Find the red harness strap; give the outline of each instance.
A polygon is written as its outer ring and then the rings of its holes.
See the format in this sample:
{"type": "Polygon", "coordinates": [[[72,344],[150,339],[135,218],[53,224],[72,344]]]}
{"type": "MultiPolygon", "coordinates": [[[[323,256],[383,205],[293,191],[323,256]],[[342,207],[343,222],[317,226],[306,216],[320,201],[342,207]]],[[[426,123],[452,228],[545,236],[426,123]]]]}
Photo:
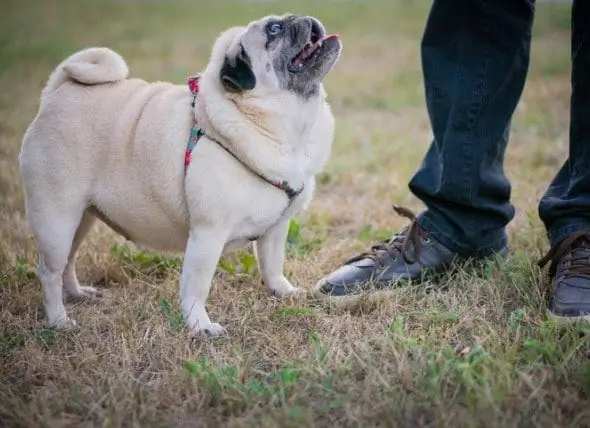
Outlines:
{"type": "MultiPolygon", "coordinates": [[[[199,140],[204,134],[204,131],[195,124],[191,130],[190,135],[185,153],[184,165],[185,167],[185,173],[191,161],[192,156],[192,152],[199,140]]],[[[197,94],[199,90],[199,76],[192,76],[188,78],[188,85],[192,95],[193,99],[191,104],[194,108],[197,94]]]]}

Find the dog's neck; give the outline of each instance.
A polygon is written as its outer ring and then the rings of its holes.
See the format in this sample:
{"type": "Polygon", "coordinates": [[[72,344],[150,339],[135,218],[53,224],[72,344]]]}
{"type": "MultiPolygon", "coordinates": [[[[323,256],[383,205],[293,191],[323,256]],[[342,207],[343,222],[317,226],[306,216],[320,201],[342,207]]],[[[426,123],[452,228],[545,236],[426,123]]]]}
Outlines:
{"type": "Polygon", "coordinates": [[[281,93],[275,96],[266,96],[262,99],[251,96],[229,97],[217,88],[208,88],[208,84],[217,84],[217,82],[208,82],[206,76],[203,76],[195,103],[195,119],[206,133],[217,139],[243,163],[252,170],[269,178],[288,181],[292,188],[300,188],[307,179],[309,144],[313,144],[310,135],[315,121],[324,102],[324,92],[320,91],[318,96],[303,100],[289,93],[281,93]]]}

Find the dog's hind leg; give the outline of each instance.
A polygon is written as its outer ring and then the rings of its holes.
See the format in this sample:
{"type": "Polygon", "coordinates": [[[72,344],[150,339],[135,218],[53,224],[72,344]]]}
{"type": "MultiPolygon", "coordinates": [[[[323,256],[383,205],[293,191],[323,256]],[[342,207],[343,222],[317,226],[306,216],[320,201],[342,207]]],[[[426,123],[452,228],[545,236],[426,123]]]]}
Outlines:
{"type": "Polygon", "coordinates": [[[76,257],[81,244],[94,224],[96,219],[90,212],[86,211],[84,214],[76,231],[69,254],[68,261],[63,274],[63,287],[67,297],[76,300],[82,300],[95,297],[97,295],[97,291],[94,287],[86,286],[81,286],[77,278],[75,267],[76,257]]]}
{"type": "Polygon", "coordinates": [[[63,277],[70,255],[74,238],[84,215],[85,208],[82,203],[67,202],[63,200],[57,201],[37,200],[33,197],[27,200],[27,216],[31,229],[37,240],[39,253],[38,276],[43,288],[45,312],[49,325],[61,328],[69,327],[76,324],[67,315],[63,301],[63,277]]]}

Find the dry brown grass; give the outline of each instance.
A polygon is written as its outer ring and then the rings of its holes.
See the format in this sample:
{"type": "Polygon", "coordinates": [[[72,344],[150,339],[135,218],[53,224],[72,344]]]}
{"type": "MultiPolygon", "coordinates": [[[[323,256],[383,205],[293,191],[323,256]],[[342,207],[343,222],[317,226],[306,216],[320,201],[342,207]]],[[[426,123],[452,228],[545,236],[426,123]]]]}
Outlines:
{"type": "Polygon", "coordinates": [[[211,315],[230,328],[229,340],[191,343],[178,315],[178,259],[126,249],[121,238],[98,226],[84,245],[79,265],[79,277],[98,284],[105,296],[96,303],[68,306],[81,327],[73,332],[56,332],[43,326],[41,289],[34,275],[35,247],[23,217],[23,201],[15,163],[22,135],[37,108],[38,95],[51,69],[74,49],[103,43],[117,49],[128,59],[133,75],[181,82],[204,65],[213,38],[224,28],[275,10],[316,14],[342,35],[345,47],[342,59],[326,83],[338,125],[333,156],[309,211],[297,218],[300,233],[293,233],[286,270],[290,279],[307,288],[346,257],[404,224],[389,210],[392,200],[419,209],[406,184],[426,149],[430,135],[422,94],[418,43],[427,12],[428,3],[380,1],[278,3],[261,2],[130,2],[34,0],[2,2],[0,29],[0,425],[13,427],[120,426],[178,427],[235,426],[590,426],[590,346],[586,327],[562,330],[544,320],[545,298],[534,262],[547,247],[536,213],[536,202],[567,153],[568,99],[568,8],[539,6],[531,71],[522,103],[518,108],[506,163],[518,215],[510,226],[512,251],[507,261],[466,268],[430,287],[410,287],[362,298],[345,306],[307,298],[280,301],[265,294],[247,251],[225,259],[216,277],[209,304],[211,315]]]}

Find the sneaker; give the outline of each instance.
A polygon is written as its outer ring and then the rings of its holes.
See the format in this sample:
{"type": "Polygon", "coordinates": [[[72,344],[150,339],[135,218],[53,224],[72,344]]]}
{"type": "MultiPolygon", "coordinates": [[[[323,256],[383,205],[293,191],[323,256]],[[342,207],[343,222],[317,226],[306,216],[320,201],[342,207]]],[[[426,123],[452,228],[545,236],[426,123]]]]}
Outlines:
{"type": "Polygon", "coordinates": [[[370,248],[369,252],[364,252],[348,260],[339,268],[319,281],[315,288],[320,294],[335,297],[342,297],[357,294],[365,290],[371,286],[377,289],[393,287],[401,280],[423,280],[431,274],[441,273],[449,269],[457,254],[450,250],[430,236],[418,223],[415,215],[411,210],[394,205],[394,209],[397,214],[410,220],[411,224],[396,234],[392,238],[370,248]]]}
{"type": "Polygon", "coordinates": [[[539,262],[541,269],[550,262],[549,277],[551,284],[551,291],[548,306],[548,316],[560,323],[571,323],[579,321],[590,321],[590,231],[581,231],[573,234],[554,245],[549,251],[539,262]]]}

